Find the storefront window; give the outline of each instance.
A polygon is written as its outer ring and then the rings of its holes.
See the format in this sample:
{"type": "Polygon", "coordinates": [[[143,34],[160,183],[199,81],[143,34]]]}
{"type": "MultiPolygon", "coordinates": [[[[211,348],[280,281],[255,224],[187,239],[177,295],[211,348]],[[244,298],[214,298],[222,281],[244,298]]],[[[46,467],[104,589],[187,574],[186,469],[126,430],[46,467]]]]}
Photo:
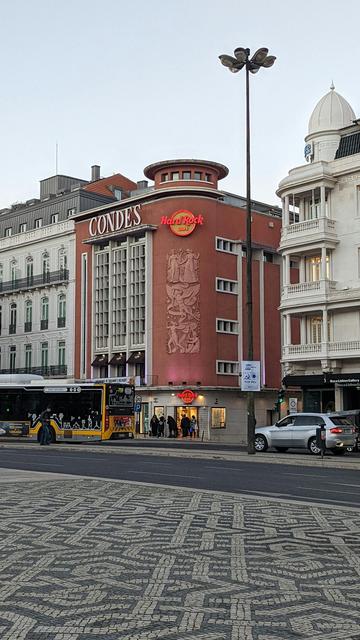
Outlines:
{"type": "Polygon", "coordinates": [[[220,407],[215,407],[211,408],[211,428],[226,428],[226,408],[220,407]]]}

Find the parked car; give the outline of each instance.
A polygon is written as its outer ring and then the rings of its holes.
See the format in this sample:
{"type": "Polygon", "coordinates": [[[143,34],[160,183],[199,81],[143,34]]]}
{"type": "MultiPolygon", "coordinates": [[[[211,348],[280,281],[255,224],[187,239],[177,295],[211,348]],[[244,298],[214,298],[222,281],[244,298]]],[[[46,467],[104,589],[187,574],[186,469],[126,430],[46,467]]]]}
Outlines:
{"type": "Polygon", "coordinates": [[[326,431],[325,449],[331,450],[335,455],[341,455],[345,453],[348,447],[353,447],[355,443],[355,427],[349,417],[340,413],[298,413],[288,415],[271,426],[255,428],[255,450],[259,452],[266,451],[269,447],[273,447],[280,452],[285,452],[289,448],[307,448],[315,456],[321,452],[316,442],[316,431],[318,427],[324,426],[326,431]]]}
{"type": "Polygon", "coordinates": [[[352,421],[355,426],[355,442],[353,446],[347,447],[347,451],[360,451],[360,409],[355,409],[353,410],[347,410],[340,413],[345,416],[352,421]]]}

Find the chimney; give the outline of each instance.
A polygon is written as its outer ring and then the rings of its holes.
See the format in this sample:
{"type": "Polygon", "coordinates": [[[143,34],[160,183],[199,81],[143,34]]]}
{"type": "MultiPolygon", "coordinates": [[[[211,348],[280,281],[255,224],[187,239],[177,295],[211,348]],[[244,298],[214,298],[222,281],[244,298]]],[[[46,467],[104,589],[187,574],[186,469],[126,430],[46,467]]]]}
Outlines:
{"type": "Polygon", "coordinates": [[[91,182],[96,181],[100,179],[100,166],[98,165],[94,165],[92,166],[91,167],[91,182]]]}

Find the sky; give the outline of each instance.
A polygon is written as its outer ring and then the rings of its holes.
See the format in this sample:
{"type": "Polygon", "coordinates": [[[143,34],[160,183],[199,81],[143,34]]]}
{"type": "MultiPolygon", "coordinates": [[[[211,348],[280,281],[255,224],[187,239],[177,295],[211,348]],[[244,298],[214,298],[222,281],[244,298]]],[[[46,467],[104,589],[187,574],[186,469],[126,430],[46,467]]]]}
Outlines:
{"type": "Polygon", "coordinates": [[[0,34],[1,81],[0,90],[0,208],[38,196],[40,180],[56,173],[56,144],[58,148],[58,173],[90,180],[90,166],[99,163],[103,177],[119,172],[136,181],[143,179],[145,165],[170,158],[197,158],[217,161],[229,167],[229,176],[218,185],[221,189],[245,195],[245,73],[231,74],[217,59],[221,53],[231,54],[237,46],[249,47],[252,52],[265,45],[277,59],[273,68],[260,70],[251,80],[252,198],[271,204],[280,204],[275,192],[279,182],[290,169],[303,163],[304,139],[312,110],[334,81],[336,90],[348,100],[356,114],[360,117],[360,86],[358,72],[360,3],[356,0],[296,0],[258,0],[254,2],[239,0],[96,0],[14,0],[10,3],[2,0],[0,34]]]}

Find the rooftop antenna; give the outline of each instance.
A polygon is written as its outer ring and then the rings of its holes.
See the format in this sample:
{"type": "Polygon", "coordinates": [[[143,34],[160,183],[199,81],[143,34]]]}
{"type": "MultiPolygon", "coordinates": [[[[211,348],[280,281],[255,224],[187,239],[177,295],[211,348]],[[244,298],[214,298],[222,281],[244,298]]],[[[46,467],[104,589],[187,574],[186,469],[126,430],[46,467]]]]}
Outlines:
{"type": "Polygon", "coordinates": [[[55,159],[55,175],[58,175],[58,142],[56,141],[55,159]]]}

